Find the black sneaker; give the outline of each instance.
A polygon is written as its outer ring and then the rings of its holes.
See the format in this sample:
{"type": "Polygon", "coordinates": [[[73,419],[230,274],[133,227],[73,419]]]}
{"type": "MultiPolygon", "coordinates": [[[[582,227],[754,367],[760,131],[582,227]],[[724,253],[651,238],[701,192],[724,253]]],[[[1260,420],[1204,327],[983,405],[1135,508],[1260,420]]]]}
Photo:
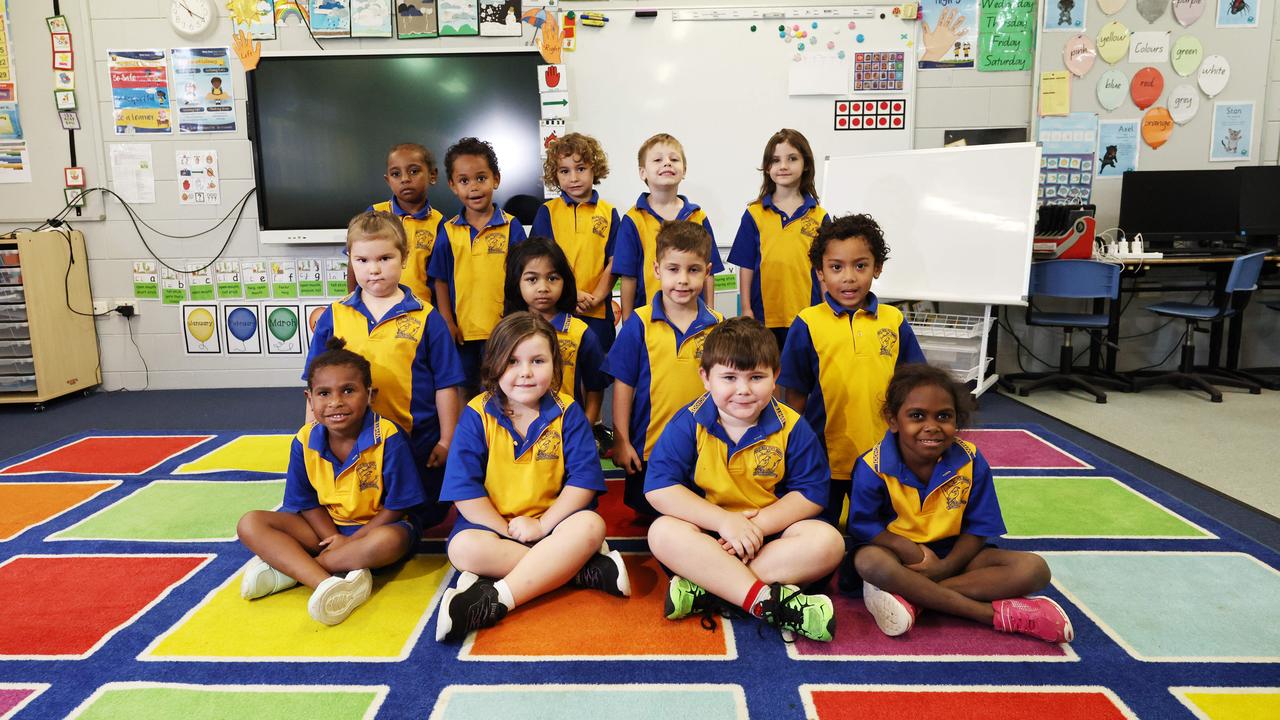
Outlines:
{"type": "Polygon", "coordinates": [[[500,601],[492,579],[480,577],[471,572],[462,572],[456,587],[446,590],[442,598],[437,618],[436,641],[441,642],[460,642],[473,630],[493,626],[507,614],[508,610],[500,601]]]}
{"type": "Polygon", "coordinates": [[[597,445],[599,458],[608,458],[612,456],[613,451],[614,435],[611,429],[601,422],[595,424],[592,429],[597,445]]]}
{"type": "Polygon", "coordinates": [[[763,602],[763,619],[770,625],[780,629],[799,634],[813,640],[827,642],[833,638],[836,625],[833,605],[828,596],[820,594],[804,595],[796,586],[775,583],[770,586],[770,597],[763,602]]]}
{"type": "Polygon", "coordinates": [[[605,553],[596,553],[588,560],[571,581],[572,586],[600,590],[619,597],[629,597],[631,593],[629,578],[623,558],[617,551],[609,551],[605,553]]]}

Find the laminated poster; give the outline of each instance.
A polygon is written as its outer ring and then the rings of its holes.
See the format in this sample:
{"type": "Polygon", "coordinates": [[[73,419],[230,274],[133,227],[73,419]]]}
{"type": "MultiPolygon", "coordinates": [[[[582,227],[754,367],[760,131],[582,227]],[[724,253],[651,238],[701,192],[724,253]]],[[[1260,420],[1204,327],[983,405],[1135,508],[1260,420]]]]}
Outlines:
{"type": "Polygon", "coordinates": [[[479,0],[479,35],[499,37],[504,36],[519,37],[522,31],[520,19],[522,13],[521,0],[479,0]]]}
{"type": "Polygon", "coordinates": [[[1268,0],[1217,0],[1217,28],[1252,28],[1258,26],[1258,4],[1268,0]]]}
{"type": "Polygon", "coordinates": [[[1059,31],[1080,32],[1084,31],[1086,26],[1085,21],[1086,8],[1088,4],[1087,0],[1047,0],[1048,4],[1045,10],[1043,31],[1059,31]]]}
{"type": "Polygon", "coordinates": [[[919,68],[924,69],[949,68],[970,68],[974,66],[974,52],[978,39],[977,27],[978,19],[977,0],[923,0],[920,5],[921,27],[921,37],[919,51],[919,68]]]}
{"type": "Polygon", "coordinates": [[[187,278],[190,300],[195,301],[211,301],[215,299],[215,290],[212,271],[207,262],[194,261],[187,264],[187,278]]]}
{"type": "Polygon", "coordinates": [[[310,0],[310,8],[311,30],[316,37],[335,38],[351,37],[351,16],[349,4],[349,0],[310,0]]]}
{"type": "Polygon", "coordinates": [[[1097,151],[1095,163],[1097,179],[1120,179],[1123,173],[1137,169],[1138,163],[1140,124],[1138,120],[1125,120],[1109,121],[1105,120],[1099,122],[1097,151]]]}
{"type": "Polygon", "coordinates": [[[1246,102],[1215,102],[1209,161],[1243,161],[1251,159],[1250,153],[1253,131],[1254,101],[1246,102]]]}
{"type": "Polygon", "coordinates": [[[1096,114],[1079,112],[1062,117],[1047,117],[1040,120],[1037,139],[1042,143],[1039,196],[1042,205],[1086,204],[1090,201],[1097,146],[1097,133],[1098,119],[1096,114]]]}
{"type": "Polygon", "coordinates": [[[180,315],[187,354],[219,354],[221,350],[217,318],[219,310],[217,305],[210,303],[206,304],[184,303],[181,307],[180,315]]]}
{"type": "Polygon", "coordinates": [[[266,345],[268,354],[299,354],[303,353],[301,314],[300,306],[293,304],[278,304],[264,303],[262,311],[266,327],[266,345]]]}
{"type": "Polygon", "coordinates": [[[350,37],[377,37],[388,38],[394,36],[393,0],[350,0],[351,22],[350,37]]]}
{"type": "Polygon", "coordinates": [[[234,132],[236,128],[234,98],[230,68],[230,52],[227,47],[215,48],[176,48],[172,50],[173,66],[173,86],[176,93],[176,111],[180,133],[234,132]]]}
{"type": "Polygon", "coordinates": [[[324,279],[323,260],[311,258],[296,259],[296,265],[298,280],[298,297],[322,297],[326,296],[324,279]]]}
{"type": "Polygon", "coordinates": [[[400,39],[423,38],[433,38],[438,36],[438,18],[436,0],[396,0],[396,29],[397,35],[400,39]]]}
{"type": "Polygon", "coordinates": [[[326,294],[331,297],[343,297],[348,294],[347,283],[347,260],[343,258],[330,258],[325,260],[325,268],[326,294]]]}
{"type": "Polygon", "coordinates": [[[239,261],[233,260],[219,260],[214,267],[214,271],[217,294],[220,299],[238,299],[244,297],[244,286],[241,280],[241,266],[239,261]]]}
{"type": "Polygon", "coordinates": [[[160,49],[134,51],[108,51],[108,68],[112,97],[115,133],[119,135],[136,133],[141,134],[171,133],[171,123],[166,50],[160,49]]]}
{"type": "Polygon", "coordinates": [[[135,261],[132,267],[134,296],[139,299],[160,299],[157,266],[154,261],[135,261]]]}
{"type": "Polygon", "coordinates": [[[179,150],[174,152],[178,177],[177,188],[180,205],[220,205],[221,181],[218,171],[217,151],[213,150],[179,150]]]}
{"type": "Polygon", "coordinates": [[[319,304],[304,304],[302,314],[305,345],[308,349],[311,345],[315,328],[317,323],[329,305],[319,304]]]}
{"type": "Polygon", "coordinates": [[[233,355],[262,354],[260,307],[255,304],[227,304],[222,306],[226,333],[227,353],[233,355]]]}
{"type": "Polygon", "coordinates": [[[978,45],[976,64],[978,70],[987,72],[1028,70],[1032,67],[1035,42],[1034,35],[1036,0],[987,0],[980,5],[978,45]]]}
{"type": "Polygon", "coordinates": [[[281,259],[271,261],[271,297],[293,299],[298,297],[298,287],[297,266],[295,261],[291,259],[281,259]]]}
{"type": "Polygon", "coordinates": [[[270,298],[270,281],[269,268],[267,262],[263,260],[250,260],[242,262],[241,269],[241,276],[244,284],[245,298],[250,300],[270,298]]]}
{"type": "Polygon", "coordinates": [[[160,266],[160,282],[161,302],[166,305],[177,305],[183,303],[189,299],[187,295],[185,273],[180,273],[168,267],[160,266]]]}

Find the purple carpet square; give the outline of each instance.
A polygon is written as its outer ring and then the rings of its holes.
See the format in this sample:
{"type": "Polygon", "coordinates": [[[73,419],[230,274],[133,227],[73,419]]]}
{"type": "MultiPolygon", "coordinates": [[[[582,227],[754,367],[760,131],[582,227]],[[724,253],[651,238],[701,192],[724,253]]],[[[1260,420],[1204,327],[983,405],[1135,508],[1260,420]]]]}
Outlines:
{"type": "Polygon", "coordinates": [[[6,718],[32,697],[36,692],[38,688],[30,687],[18,687],[10,686],[8,687],[0,687],[0,718],[6,718]]]}

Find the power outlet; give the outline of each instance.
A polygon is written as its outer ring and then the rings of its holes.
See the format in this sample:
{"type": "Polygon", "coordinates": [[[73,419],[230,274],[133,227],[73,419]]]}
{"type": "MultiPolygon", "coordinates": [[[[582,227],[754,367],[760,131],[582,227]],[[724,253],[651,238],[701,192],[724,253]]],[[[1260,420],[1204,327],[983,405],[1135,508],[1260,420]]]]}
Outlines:
{"type": "Polygon", "coordinates": [[[95,300],[93,303],[93,308],[92,312],[96,315],[102,315],[107,313],[110,309],[107,300],[95,300]]]}
{"type": "Polygon", "coordinates": [[[120,307],[128,307],[132,309],[135,316],[141,313],[140,312],[139,303],[133,298],[122,298],[115,301],[112,307],[113,310],[120,307]]]}

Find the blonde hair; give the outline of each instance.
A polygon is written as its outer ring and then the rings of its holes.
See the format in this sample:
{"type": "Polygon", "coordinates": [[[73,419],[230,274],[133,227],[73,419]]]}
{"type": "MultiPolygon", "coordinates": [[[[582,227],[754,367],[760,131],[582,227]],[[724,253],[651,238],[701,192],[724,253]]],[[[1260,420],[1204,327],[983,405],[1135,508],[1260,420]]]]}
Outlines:
{"type": "Polygon", "coordinates": [[[352,218],[347,227],[346,242],[346,253],[350,256],[353,244],[356,240],[381,239],[390,240],[397,248],[403,261],[408,255],[407,237],[400,220],[390,212],[369,210],[361,213],[352,218]]]}
{"type": "Polygon", "coordinates": [[[592,168],[593,184],[599,184],[609,173],[607,157],[600,144],[594,137],[575,132],[566,135],[552,142],[548,149],[543,168],[543,182],[548,187],[559,187],[557,173],[560,160],[577,154],[583,163],[592,168]]]}
{"type": "Polygon", "coordinates": [[[672,146],[678,151],[687,171],[688,165],[686,153],[681,143],[672,135],[665,133],[658,133],[645,140],[638,151],[637,158],[639,167],[643,167],[645,163],[645,156],[650,149],[660,144],[667,144],[672,146]]]}

